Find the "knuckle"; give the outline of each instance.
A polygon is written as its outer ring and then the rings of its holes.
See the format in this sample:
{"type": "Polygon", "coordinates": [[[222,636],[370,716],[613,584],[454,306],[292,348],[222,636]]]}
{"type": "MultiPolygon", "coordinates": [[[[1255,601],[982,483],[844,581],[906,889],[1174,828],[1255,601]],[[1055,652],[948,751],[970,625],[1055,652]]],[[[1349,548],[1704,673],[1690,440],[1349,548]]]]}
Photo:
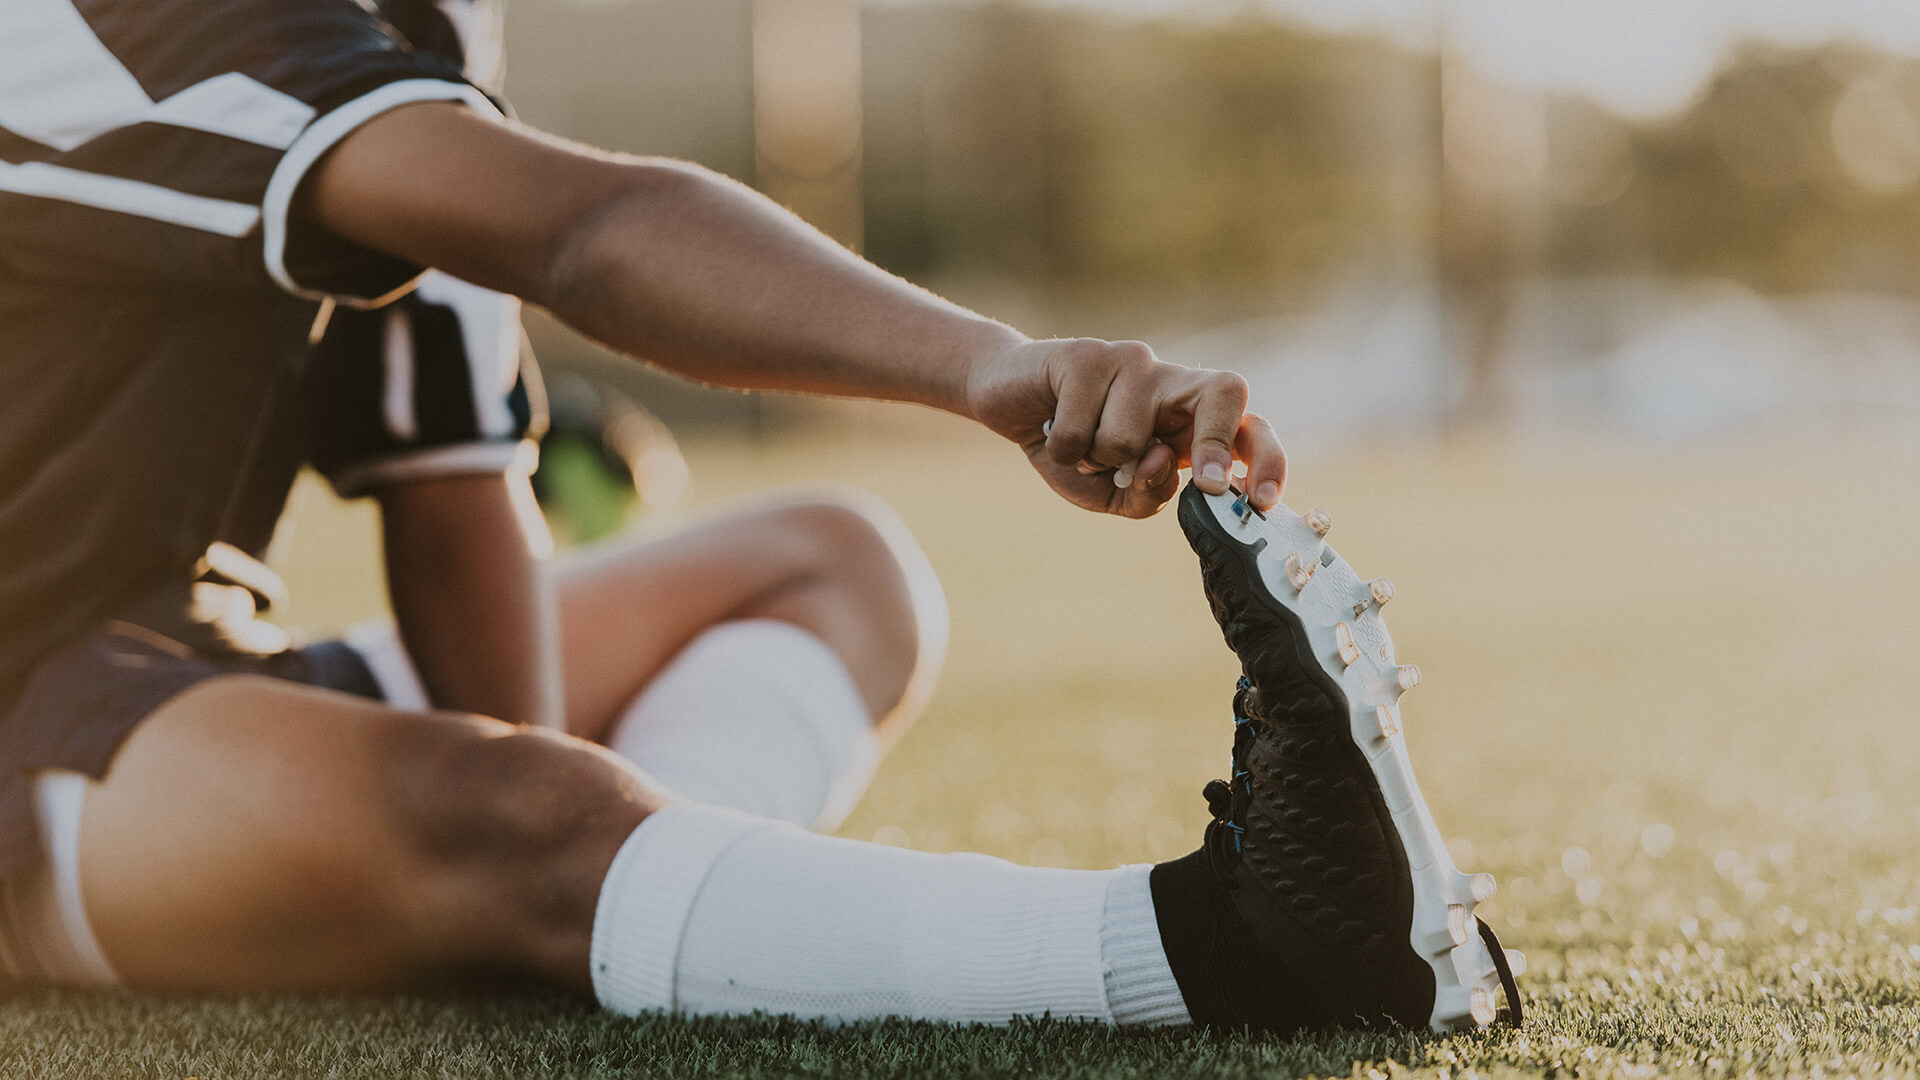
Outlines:
{"type": "Polygon", "coordinates": [[[1107,343],[1093,338],[1077,338],[1067,341],[1062,347],[1062,353],[1071,363],[1077,366],[1093,364],[1105,358],[1107,343]]]}
{"type": "Polygon", "coordinates": [[[1219,392],[1228,399],[1243,407],[1250,396],[1250,387],[1245,377],[1236,372],[1222,371],[1214,374],[1212,378],[1219,392]]]}
{"type": "Polygon", "coordinates": [[[1056,423],[1047,441],[1047,447],[1050,457],[1063,464],[1069,464],[1080,459],[1084,455],[1092,440],[1091,432],[1081,427],[1056,423]]]}
{"type": "Polygon", "coordinates": [[[1096,459],[1111,464],[1121,464],[1138,459],[1147,447],[1147,436],[1134,432],[1122,432],[1108,433],[1103,431],[1095,441],[1094,451],[1096,459]]]}
{"type": "Polygon", "coordinates": [[[1153,367],[1158,361],[1152,349],[1143,342],[1135,341],[1112,342],[1109,347],[1117,363],[1122,367],[1136,369],[1153,367]]]}

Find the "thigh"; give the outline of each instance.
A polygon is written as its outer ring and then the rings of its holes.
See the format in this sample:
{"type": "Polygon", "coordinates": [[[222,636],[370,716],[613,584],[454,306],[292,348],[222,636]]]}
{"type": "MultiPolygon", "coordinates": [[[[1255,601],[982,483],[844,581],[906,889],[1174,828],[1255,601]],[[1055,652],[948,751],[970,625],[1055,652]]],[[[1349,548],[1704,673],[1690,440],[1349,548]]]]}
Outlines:
{"type": "MultiPolygon", "coordinates": [[[[845,563],[846,539],[858,512],[833,502],[795,496],[726,514],[662,538],[639,543],[615,543],[568,556],[557,568],[569,732],[597,740],[620,711],[677,651],[703,630],[727,619],[759,616],[787,619],[820,635],[857,668],[866,638],[875,635],[868,609],[907,611],[907,589],[897,563],[885,556],[865,560],[876,589],[901,595],[891,603],[869,603],[859,586],[837,580],[829,570],[845,563]],[[821,594],[845,595],[846,605],[821,602],[821,594]]],[[[890,631],[893,638],[913,638],[912,625],[890,631]]]]}
{"type": "MultiPolygon", "coordinates": [[[[204,988],[347,988],[396,986],[468,962],[521,968],[507,905],[512,879],[455,896],[455,877],[443,871],[471,847],[458,832],[463,823],[484,832],[492,818],[446,812],[459,790],[446,779],[474,748],[507,747],[514,739],[590,758],[580,775],[547,785],[587,808],[598,785],[629,807],[628,820],[595,822],[574,830],[606,851],[585,850],[585,861],[610,861],[619,841],[644,814],[644,799],[618,789],[628,772],[597,748],[553,733],[523,732],[496,721],[454,714],[401,712],[346,695],[257,676],[222,676],[196,685],[163,705],[129,734],[104,778],[86,793],[80,831],[80,879],[91,924],[110,963],[132,985],[204,988]],[[500,938],[499,955],[488,956],[487,933],[500,938]]],[[[578,907],[582,978],[594,869],[586,867],[578,907]]],[[[503,801],[539,802],[522,787],[498,793],[503,801]]],[[[477,790],[501,789],[498,776],[475,777],[477,790]]]]}

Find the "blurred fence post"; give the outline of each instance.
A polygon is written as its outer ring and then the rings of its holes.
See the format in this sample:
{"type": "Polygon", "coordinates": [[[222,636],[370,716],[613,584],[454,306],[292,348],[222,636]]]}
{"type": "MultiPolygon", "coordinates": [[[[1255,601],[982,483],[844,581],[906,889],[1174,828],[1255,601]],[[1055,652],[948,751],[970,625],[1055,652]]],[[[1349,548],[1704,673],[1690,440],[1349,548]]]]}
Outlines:
{"type": "Polygon", "coordinates": [[[1478,426],[1501,426],[1512,420],[1516,356],[1508,340],[1521,282],[1540,270],[1545,252],[1547,207],[1543,205],[1548,161],[1547,117],[1544,97],[1537,91],[1523,91],[1488,79],[1457,58],[1443,32],[1439,66],[1440,126],[1437,251],[1439,277],[1450,329],[1450,345],[1458,351],[1459,392],[1451,420],[1478,426]]]}
{"type": "Polygon", "coordinates": [[[862,119],[861,13],[857,0],[754,0],[752,34],[756,186],[840,242],[858,251],[863,242],[863,208],[861,195],[862,119]]]}

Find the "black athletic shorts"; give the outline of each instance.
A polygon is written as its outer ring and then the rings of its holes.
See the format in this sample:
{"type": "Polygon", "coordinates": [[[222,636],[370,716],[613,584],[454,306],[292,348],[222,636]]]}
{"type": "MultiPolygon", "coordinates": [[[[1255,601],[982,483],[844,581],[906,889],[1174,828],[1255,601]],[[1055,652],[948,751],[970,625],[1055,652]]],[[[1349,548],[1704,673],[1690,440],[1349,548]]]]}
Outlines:
{"type": "Polygon", "coordinates": [[[357,652],[342,642],[330,641],[266,656],[199,653],[167,637],[130,624],[115,622],[44,657],[32,670],[20,695],[0,720],[0,879],[41,857],[30,778],[36,770],[66,769],[102,778],[120,745],[134,727],[168,700],[198,682],[224,674],[250,673],[382,699],[378,684],[357,652]]]}

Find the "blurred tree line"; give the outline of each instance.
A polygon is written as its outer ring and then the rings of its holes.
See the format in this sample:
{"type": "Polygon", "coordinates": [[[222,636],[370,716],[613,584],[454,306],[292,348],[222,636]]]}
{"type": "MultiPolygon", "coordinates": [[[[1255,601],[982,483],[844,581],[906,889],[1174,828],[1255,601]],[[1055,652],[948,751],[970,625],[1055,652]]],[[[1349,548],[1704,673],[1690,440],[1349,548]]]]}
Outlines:
{"type": "MultiPolygon", "coordinates": [[[[872,6],[859,16],[860,97],[849,186],[860,209],[859,243],[879,263],[1046,333],[1161,334],[1303,307],[1334,283],[1372,276],[1434,280],[1471,304],[1519,277],[1610,274],[1730,276],[1767,291],[1850,289],[1915,294],[1920,275],[1920,64],[1850,45],[1795,52],[1749,48],[1737,54],[1684,112],[1655,120],[1626,121],[1584,101],[1481,85],[1436,54],[1405,51],[1373,38],[1315,36],[1253,14],[1225,21],[1137,20],[1009,3],[872,6]]],[[[601,146],[694,158],[751,183],[765,179],[766,156],[756,154],[755,52],[755,4],[749,0],[515,1],[510,94],[528,120],[601,146]]],[[[542,335],[545,352],[565,363],[587,363],[575,345],[542,335]]],[[[648,388],[669,414],[683,411],[671,390],[648,388]]],[[[702,397],[686,399],[697,412],[723,408],[702,397]]]]}

